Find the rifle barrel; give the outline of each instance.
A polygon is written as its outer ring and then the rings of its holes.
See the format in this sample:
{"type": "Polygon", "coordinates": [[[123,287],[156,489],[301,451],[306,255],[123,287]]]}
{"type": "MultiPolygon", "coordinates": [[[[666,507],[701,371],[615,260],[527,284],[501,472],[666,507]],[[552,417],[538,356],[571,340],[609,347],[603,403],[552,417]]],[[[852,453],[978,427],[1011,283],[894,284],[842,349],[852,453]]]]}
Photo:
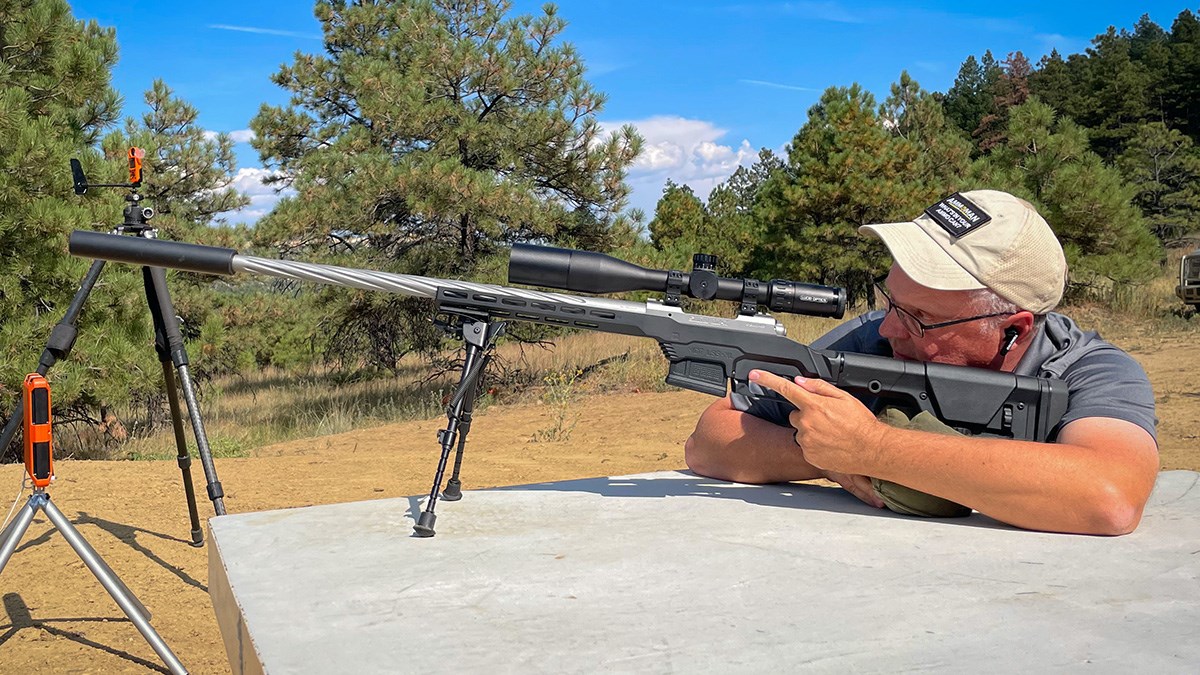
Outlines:
{"type": "Polygon", "coordinates": [[[642,313],[646,312],[644,304],[604,298],[594,298],[455,280],[241,255],[233,249],[162,240],[77,230],[69,238],[69,250],[72,255],[153,267],[161,267],[208,274],[229,275],[244,273],[432,299],[440,289],[487,296],[519,299],[528,302],[543,302],[642,313]]]}

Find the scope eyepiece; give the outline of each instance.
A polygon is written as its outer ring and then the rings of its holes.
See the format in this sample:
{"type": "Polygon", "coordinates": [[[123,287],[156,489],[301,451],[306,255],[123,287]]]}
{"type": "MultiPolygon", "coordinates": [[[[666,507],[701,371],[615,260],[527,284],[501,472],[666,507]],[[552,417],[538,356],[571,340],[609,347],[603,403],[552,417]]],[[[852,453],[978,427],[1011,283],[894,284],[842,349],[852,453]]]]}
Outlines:
{"type": "Polygon", "coordinates": [[[774,312],[783,312],[840,319],[844,316],[846,301],[846,292],[844,288],[834,287],[775,279],[769,283],[768,308],[774,312]]]}
{"type": "Polygon", "coordinates": [[[720,277],[715,272],[717,257],[705,254],[696,254],[693,259],[694,268],[691,274],[650,269],[600,253],[516,243],[510,255],[508,283],[538,286],[587,293],[611,293],[643,290],[667,293],[671,275],[682,275],[683,292],[696,299],[707,300],[717,299],[742,302],[752,313],[757,305],[763,305],[771,311],[835,318],[841,318],[845,312],[846,294],[844,289],[776,279],[766,284],[750,279],[735,279],[720,277]]]}

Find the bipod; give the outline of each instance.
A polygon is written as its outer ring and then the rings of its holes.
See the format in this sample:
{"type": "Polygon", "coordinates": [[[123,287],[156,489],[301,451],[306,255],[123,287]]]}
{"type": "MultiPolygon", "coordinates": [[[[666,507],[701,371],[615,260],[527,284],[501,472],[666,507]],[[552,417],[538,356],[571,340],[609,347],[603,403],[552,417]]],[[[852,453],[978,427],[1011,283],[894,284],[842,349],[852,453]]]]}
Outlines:
{"type": "Polygon", "coordinates": [[[0,572],[1,574],[32,522],[38,510],[43,511],[55,527],[63,536],[93,574],[147,641],[172,674],[185,674],[186,669],[150,624],[151,615],[52,501],[46,489],[54,478],[53,469],[49,386],[43,375],[34,373],[27,376],[23,390],[24,404],[18,412],[24,423],[25,465],[34,491],[13,520],[0,534],[0,572]]]}
{"type": "Polygon", "coordinates": [[[461,498],[461,484],[459,476],[467,436],[470,429],[474,405],[482,379],[497,339],[506,330],[506,322],[470,317],[452,317],[449,323],[441,324],[444,329],[464,340],[466,352],[458,384],[447,408],[448,423],[446,428],[438,431],[438,440],[441,446],[441,453],[430,495],[425,508],[414,527],[414,535],[420,537],[432,537],[435,533],[434,526],[436,519],[434,511],[451,448],[457,446],[453,473],[441,496],[448,501],[456,501],[461,498]]]}

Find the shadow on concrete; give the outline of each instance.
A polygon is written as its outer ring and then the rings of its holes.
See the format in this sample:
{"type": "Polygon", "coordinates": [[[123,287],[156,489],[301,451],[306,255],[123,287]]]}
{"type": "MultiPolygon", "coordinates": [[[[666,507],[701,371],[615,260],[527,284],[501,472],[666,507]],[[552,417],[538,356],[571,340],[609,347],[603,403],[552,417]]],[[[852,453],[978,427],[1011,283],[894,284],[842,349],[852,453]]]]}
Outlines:
{"type": "Polygon", "coordinates": [[[49,625],[53,623],[98,622],[108,623],[121,622],[129,624],[131,630],[137,631],[127,617],[78,617],[38,619],[33,617],[27,605],[19,594],[10,592],[3,595],[3,605],[9,620],[8,625],[0,625],[0,630],[5,630],[0,636],[0,648],[20,631],[27,628],[37,629],[54,636],[66,639],[81,645],[107,653],[147,669],[163,673],[169,672],[164,666],[103,644],[96,642],[76,633],[49,625]]]}
{"type": "MultiPolygon", "coordinates": [[[[597,478],[490,488],[494,491],[513,491],[584,492],[606,497],[641,498],[701,497],[723,499],[735,499],[757,506],[821,511],[884,518],[912,520],[914,517],[868,506],[842,488],[803,483],[784,483],[761,485],[730,483],[683,471],[661,478],[628,477],[624,478],[597,478]]],[[[938,518],[920,519],[979,528],[1011,530],[1015,528],[978,513],[964,518],[938,518]]]]}

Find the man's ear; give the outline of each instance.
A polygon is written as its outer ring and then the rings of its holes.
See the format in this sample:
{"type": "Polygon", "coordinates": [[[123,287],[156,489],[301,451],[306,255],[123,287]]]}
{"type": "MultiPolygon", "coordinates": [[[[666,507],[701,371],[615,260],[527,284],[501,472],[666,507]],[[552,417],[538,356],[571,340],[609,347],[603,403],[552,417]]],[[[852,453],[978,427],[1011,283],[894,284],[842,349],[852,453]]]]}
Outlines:
{"type": "Polygon", "coordinates": [[[1000,352],[1001,355],[1007,354],[1015,347],[1020,338],[1028,333],[1032,330],[1034,319],[1032,313],[1025,311],[1014,314],[1009,320],[1009,324],[1003,331],[1003,341],[1000,352]]]}
{"type": "Polygon", "coordinates": [[[1006,354],[1012,350],[1021,334],[1021,331],[1017,328],[1013,326],[1010,326],[1004,330],[1004,343],[1001,348],[1000,353],[1002,355],[1006,354]]]}

